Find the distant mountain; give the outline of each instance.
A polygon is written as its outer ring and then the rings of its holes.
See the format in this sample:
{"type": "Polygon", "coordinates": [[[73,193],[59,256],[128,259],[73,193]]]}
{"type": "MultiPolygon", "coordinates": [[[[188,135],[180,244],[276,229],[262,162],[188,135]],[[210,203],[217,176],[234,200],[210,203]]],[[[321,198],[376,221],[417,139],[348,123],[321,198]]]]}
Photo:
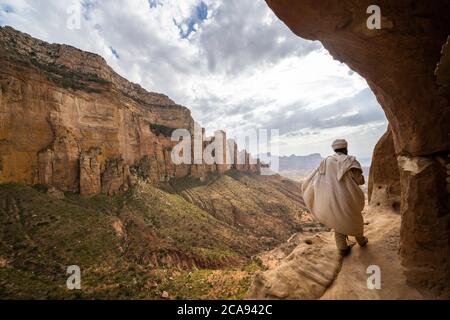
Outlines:
{"type": "MultiPolygon", "coordinates": [[[[279,167],[276,171],[280,174],[286,177],[294,180],[301,181],[315,168],[316,168],[323,159],[319,153],[313,153],[313,154],[302,156],[295,155],[293,154],[289,156],[282,156],[278,158],[279,162],[279,167]]],[[[269,163],[270,161],[267,162],[264,160],[271,156],[269,152],[269,154],[259,154],[257,158],[260,158],[262,162],[269,163]]]]}
{"type": "Polygon", "coordinates": [[[319,153],[314,153],[309,155],[303,156],[298,156],[293,154],[289,156],[285,156],[279,157],[279,165],[280,171],[310,171],[317,167],[323,159],[319,153]]]}
{"type": "MultiPolygon", "coordinates": [[[[318,153],[314,153],[309,155],[303,156],[292,155],[279,157],[279,168],[278,172],[282,175],[286,177],[297,181],[301,181],[305,179],[320,163],[324,158],[318,153]]],[[[370,164],[370,158],[368,159],[363,159],[359,162],[361,163],[366,182],[367,182],[369,174],[370,164]],[[369,166],[364,164],[369,163],[369,166]]]]}

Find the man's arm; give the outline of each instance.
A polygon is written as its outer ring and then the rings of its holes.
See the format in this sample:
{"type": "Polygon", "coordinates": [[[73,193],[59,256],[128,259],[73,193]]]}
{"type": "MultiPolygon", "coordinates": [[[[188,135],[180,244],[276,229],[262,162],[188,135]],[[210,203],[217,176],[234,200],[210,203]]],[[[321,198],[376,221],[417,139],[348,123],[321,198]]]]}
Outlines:
{"type": "Polygon", "coordinates": [[[356,168],[351,168],[350,170],[351,176],[355,182],[359,185],[364,185],[365,181],[364,177],[361,170],[356,168]]]}

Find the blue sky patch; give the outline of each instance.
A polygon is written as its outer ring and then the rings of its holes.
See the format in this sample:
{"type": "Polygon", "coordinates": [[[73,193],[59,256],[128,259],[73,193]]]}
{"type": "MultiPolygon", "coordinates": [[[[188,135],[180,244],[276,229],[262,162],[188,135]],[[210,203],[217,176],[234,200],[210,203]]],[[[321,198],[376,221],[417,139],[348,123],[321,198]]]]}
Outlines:
{"type": "Polygon", "coordinates": [[[91,16],[90,15],[92,10],[96,4],[95,2],[88,0],[90,1],[85,1],[81,2],[82,9],[81,7],[81,9],[83,17],[88,21],[91,20],[91,16]]]}
{"type": "Polygon", "coordinates": [[[164,5],[157,0],[148,0],[148,1],[150,8],[155,8],[159,6],[160,6],[164,5]]]}
{"type": "Polygon", "coordinates": [[[14,12],[13,7],[9,5],[5,4],[0,4],[0,10],[6,13],[10,13],[14,12]]]}
{"type": "Polygon", "coordinates": [[[115,58],[120,59],[120,57],[116,49],[114,49],[111,45],[109,48],[111,52],[114,56],[115,58]]]}
{"type": "Polygon", "coordinates": [[[174,19],[173,22],[178,27],[180,34],[181,38],[185,39],[188,38],[191,33],[197,31],[195,24],[200,25],[207,19],[208,15],[208,7],[202,0],[195,8],[193,13],[191,17],[179,23],[174,19]]]}
{"type": "Polygon", "coordinates": [[[196,6],[196,10],[197,18],[202,22],[207,19],[208,13],[208,8],[206,4],[205,4],[202,0],[198,6],[196,6]]]}

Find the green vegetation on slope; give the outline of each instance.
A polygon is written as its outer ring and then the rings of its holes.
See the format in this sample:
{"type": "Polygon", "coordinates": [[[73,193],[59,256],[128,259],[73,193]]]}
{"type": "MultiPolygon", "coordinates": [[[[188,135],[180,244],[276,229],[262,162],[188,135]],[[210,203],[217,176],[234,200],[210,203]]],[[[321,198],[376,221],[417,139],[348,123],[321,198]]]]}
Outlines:
{"type": "Polygon", "coordinates": [[[242,298],[250,283],[251,276],[258,267],[247,252],[251,247],[248,240],[234,229],[175,194],[171,194],[146,184],[141,184],[127,194],[110,197],[102,195],[91,198],[84,198],[70,193],[62,200],[53,199],[44,192],[45,188],[33,188],[16,184],[0,185],[0,298],[67,299],[79,298],[86,299],[149,299],[160,298],[164,291],[169,292],[171,298],[242,298]],[[66,287],[66,268],[70,265],[79,265],[82,273],[82,290],[69,291],[66,287]]]}
{"type": "Polygon", "coordinates": [[[225,285],[233,286],[233,290],[224,287],[220,297],[241,297],[248,285],[251,272],[241,270],[248,260],[239,243],[245,241],[237,233],[179,196],[167,193],[146,184],[125,195],[112,197],[101,195],[89,199],[68,193],[65,199],[57,200],[34,188],[14,184],[0,185],[0,298],[28,298],[49,299],[95,298],[100,299],[121,298],[160,298],[163,291],[169,291],[172,298],[180,297],[189,298],[214,297],[210,283],[211,275],[221,274],[225,285]],[[69,291],[66,287],[66,268],[70,265],[79,265],[82,271],[82,291],[69,291]],[[181,284],[190,283],[187,287],[181,284]]]}
{"type": "Polygon", "coordinates": [[[219,220],[238,229],[240,234],[245,234],[247,238],[255,238],[254,248],[261,250],[269,249],[278,244],[285,241],[291,235],[300,230],[300,218],[305,209],[301,193],[300,184],[278,176],[261,176],[235,171],[230,171],[224,175],[212,175],[204,182],[191,178],[173,179],[167,188],[178,194],[182,195],[185,199],[206,211],[219,220]]]}

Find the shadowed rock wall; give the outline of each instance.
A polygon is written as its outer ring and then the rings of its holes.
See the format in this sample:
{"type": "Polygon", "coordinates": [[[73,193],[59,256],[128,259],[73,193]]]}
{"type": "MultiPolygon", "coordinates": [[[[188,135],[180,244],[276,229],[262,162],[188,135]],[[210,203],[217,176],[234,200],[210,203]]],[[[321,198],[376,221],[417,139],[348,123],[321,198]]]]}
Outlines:
{"type": "Polygon", "coordinates": [[[387,131],[379,140],[374,149],[372,159],[375,159],[375,165],[371,165],[368,184],[368,199],[370,205],[388,207],[398,212],[400,209],[400,200],[401,196],[400,183],[400,175],[391,131],[389,127],[387,131]]]}
{"type": "MultiPolygon", "coordinates": [[[[275,13],[294,33],[303,38],[320,41],[336,59],[345,63],[365,78],[385,112],[392,131],[393,143],[398,159],[401,187],[401,212],[402,218],[400,248],[400,253],[409,281],[417,285],[429,288],[448,296],[450,284],[450,215],[446,182],[446,168],[448,164],[450,108],[445,83],[438,82],[434,72],[442,54],[442,48],[450,32],[448,13],[450,9],[450,0],[424,1],[401,0],[395,1],[381,0],[376,3],[381,9],[381,30],[369,30],[365,24],[369,15],[365,12],[372,1],[265,0],[275,13]]],[[[373,158],[373,166],[378,167],[380,158],[373,158]]],[[[445,81],[446,77],[441,76],[440,80],[445,81]]]]}

